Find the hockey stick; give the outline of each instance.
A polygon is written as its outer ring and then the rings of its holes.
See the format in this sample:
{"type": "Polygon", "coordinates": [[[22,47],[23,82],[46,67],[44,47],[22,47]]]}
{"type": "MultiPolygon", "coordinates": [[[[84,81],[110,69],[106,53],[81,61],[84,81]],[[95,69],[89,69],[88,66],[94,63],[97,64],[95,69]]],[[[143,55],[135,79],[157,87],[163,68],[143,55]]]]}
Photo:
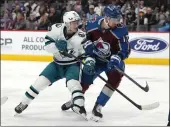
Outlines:
{"type": "MultiPolygon", "coordinates": [[[[123,71],[117,67],[115,65],[115,69],[121,73],[130,80],[136,85],[140,88],[146,92],[150,91],[149,90],[149,87],[147,82],[146,80],[146,85],[147,86],[143,87],[132,78],[123,71]]],[[[108,60],[100,57],[100,59],[101,59],[106,62],[110,62],[108,60]]]]}
{"type": "MultiPolygon", "coordinates": [[[[123,71],[117,67],[115,65],[115,69],[121,73],[131,81],[140,88],[146,92],[150,91],[149,90],[149,86],[146,80],[146,86],[144,87],[142,86],[136,81],[128,75],[123,71]]],[[[103,59],[103,61],[108,63],[109,61],[106,59],[102,58],[98,56],[102,61],[103,59]]],[[[63,54],[69,57],[72,57],[67,55],[70,53],[65,54],[67,53],[64,52],[61,52],[61,54],[63,54]]]]}
{"type": "Polygon", "coordinates": [[[9,98],[5,96],[1,98],[1,105],[3,105],[8,99],[9,98]]]}
{"type": "MultiPolygon", "coordinates": [[[[109,87],[113,90],[115,90],[125,98],[137,108],[140,110],[151,110],[156,108],[159,107],[160,103],[159,105],[159,102],[151,103],[153,104],[144,105],[140,105],[136,103],[132,100],[119,90],[117,89],[112,88],[110,84],[109,85],[108,81],[98,74],[96,75],[105,82],[108,86],[109,87]]],[[[84,65],[86,64],[80,60],[82,59],[80,59],[74,55],[72,54],[66,53],[68,52],[62,52],[65,54],[70,57],[73,57],[74,58],[79,62],[84,65]]]]}

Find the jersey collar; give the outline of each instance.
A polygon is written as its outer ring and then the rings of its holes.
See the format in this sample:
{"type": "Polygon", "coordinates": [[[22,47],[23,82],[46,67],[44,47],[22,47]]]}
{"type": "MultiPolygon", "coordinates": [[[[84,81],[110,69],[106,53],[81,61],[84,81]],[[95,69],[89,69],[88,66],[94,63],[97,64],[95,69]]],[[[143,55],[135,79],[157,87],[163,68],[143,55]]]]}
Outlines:
{"type": "Polygon", "coordinates": [[[102,22],[104,19],[105,18],[101,18],[98,22],[98,29],[101,30],[102,30],[101,26],[102,22]]]}

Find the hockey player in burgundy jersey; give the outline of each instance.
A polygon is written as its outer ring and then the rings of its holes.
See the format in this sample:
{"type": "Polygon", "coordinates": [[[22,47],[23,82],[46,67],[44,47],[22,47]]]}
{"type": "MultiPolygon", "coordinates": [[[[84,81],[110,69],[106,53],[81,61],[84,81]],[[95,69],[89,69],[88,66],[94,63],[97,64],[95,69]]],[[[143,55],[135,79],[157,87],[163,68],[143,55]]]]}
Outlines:
{"type": "MultiPolygon", "coordinates": [[[[103,17],[99,17],[94,21],[88,22],[86,28],[87,37],[87,41],[84,45],[87,53],[92,54],[93,59],[86,60],[85,63],[86,64],[83,68],[82,81],[82,85],[84,89],[84,92],[88,89],[90,84],[93,84],[94,79],[97,77],[94,73],[95,72],[99,74],[105,71],[106,74],[108,78],[108,83],[111,84],[112,88],[117,88],[119,85],[123,76],[121,73],[116,70],[115,71],[115,66],[123,70],[124,71],[125,70],[125,66],[124,61],[129,56],[130,52],[130,48],[128,40],[128,32],[127,27],[123,24],[119,23],[122,17],[120,10],[117,6],[113,5],[109,5],[105,7],[104,12],[105,16],[103,17]],[[101,58],[108,59],[109,61],[108,63],[104,62],[101,58]]],[[[114,90],[105,85],[102,90],[96,101],[95,105],[92,112],[95,117],[94,121],[98,121],[97,117],[98,118],[102,118],[103,116],[101,112],[102,107],[104,107],[114,92],[114,90]]],[[[62,110],[66,110],[69,109],[69,102],[66,103],[62,105],[62,110]]]]}

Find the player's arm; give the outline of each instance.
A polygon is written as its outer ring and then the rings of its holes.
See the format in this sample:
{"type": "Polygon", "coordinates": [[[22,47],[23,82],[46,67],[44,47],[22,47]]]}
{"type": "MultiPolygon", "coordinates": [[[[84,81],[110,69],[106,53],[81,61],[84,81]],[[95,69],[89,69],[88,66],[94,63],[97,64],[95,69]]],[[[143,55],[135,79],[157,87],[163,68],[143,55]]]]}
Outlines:
{"type": "Polygon", "coordinates": [[[48,33],[45,37],[46,40],[45,45],[45,50],[49,53],[53,53],[54,54],[59,52],[55,44],[55,40],[48,36],[48,33]]]}
{"type": "Polygon", "coordinates": [[[87,22],[85,27],[86,31],[86,35],[81,44],[83,45],[81,46],[83,51],[84,51],[84,55],[87,56],[92,56],[93,55],[93,51],[94,47],[93,43],[91,39],[91,30],[90,32],[91,26],[92,24],[89,22],[87,22]]]}
{"type": "Polygon", "coordinates": [[[86,39],[92,41],[93,41],[92,38],[92,30],[91,30],[93,26],[93,24],[92,23],[87,21],[86,26],[85,24],[86,35],[86,39]]]}
{"type": "Polygon", "coordinates": [[[48,32],[46,36],[45,37],[46,40],[45,45],[45,50],[50,53],[57,54],[59,54],[59,51],[66,51],[67,49],[67,42],[63,40],[57,39],[59,38],[56,34],[56,32],[59,32],[55,30],[58,30],[56,29],[56,25],[53,25],[49,31],[48,32]]]}
{"type": "Polygon", "coordinates": [[[83,72],[89,75],[94,75],[95,73],[95,66],[96,60],[95,60],[93,51],[94,49],[94,44],[89,40],[85,39],[82,43],[82,47],[84,51],[84,54],[82,55],[82,59],[85,65],[83,67],[83,72]]]}
{"type": "Polygon", "coordinates": [[[54,53],[58,52],[58,50],[55,44],[56,39],[57,41],[57,36],[55,36],[55,27],[57,26],[53,25],[49,28],[49,29],[45,37],[45,50],[50,53],[54,53]]]}
{"type": "Polygon", "coordinates": [[[129,41],[128,43],[129,39],[129,38],[127,34],[126,34],[119,39],[120,47],[120,51],[116,54],[112,55],[109,62],[108,63],[108,68],[111,69],[115,68],[116,67],[122,69],[120,70],[124,70],[123,61],[124,60],[129,57],[130,51],[129,41]]]}
{"type": "Polygon", "coordinates": [[[84,41],[82,43],[84,50],[86,55],[93,57],[94,57],[94,55],[93,51],[95,47],[93,43],[93,41],[91,37],[92,36],[91,31],[92,23],[88,22],[87,22],[85,27],[86,29],[86,39],[84,39],[84,41]]]}
{"type": "Polygon", "coordinates": [[[129,57],[130,51],[129,38],[128,34],[126,34],[121,38],[119,39],[120,47],[120,52],[119,50],[118,55],[121,59],[122,60],[124,60],[129,57]]]}
{"type": "Polygon", "coordinates": [[[89,30],[86,24],[86,37],[82,42],[82,48],[84,51],[84,55],[82,55],[82,59],[85,65],[83,67],[83,72],[89,75],[94,75],[95,73],[95,66],[96,60],[95,60],[93,51],[95,47],[91,39],[91,33],[87,31],[89,30]]]}

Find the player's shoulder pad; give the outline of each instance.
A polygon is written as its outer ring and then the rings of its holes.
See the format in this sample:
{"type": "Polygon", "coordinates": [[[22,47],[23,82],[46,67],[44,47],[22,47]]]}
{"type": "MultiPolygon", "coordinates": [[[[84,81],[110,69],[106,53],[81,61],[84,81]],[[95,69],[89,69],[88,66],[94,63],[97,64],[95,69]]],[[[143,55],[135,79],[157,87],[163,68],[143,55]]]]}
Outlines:
{"type": "Polygon", "coordinates": [[[120,24],[116,27],[118,28],[113,29],[112,32],[115,36],[119,39],[128,34],[128,30],[126,26],[127,25],[121,24],[120,24]]]}
{"type": "Polygon", "coordinates": [[[85,32],[80,29],[78,29],[78,36],[82,38],[85,38],[86,36],[86,32],[85,32]]]}
{"type": "Polygon", "coordinates": [[[55,40],[56,40],[60,34],[61,29],[63,29],[64,25],[65,27],[64,23],[57,23],[55,24],[54,24],[48,28],[48,32],[47,33],[46,38],[49,37],[47,38],[51,38],[55,40]]]}
{"type": "Polygon", "coordinates": [[[101,21],[103,20],[103,17],[101,16],[97,16],[97,18],[96,19],[91,21],[87,21],[86,28],[86,32],[88,32],[98,29],[99,26],[101,21]]]}
{"type": "Polygon", "coordinates": [[[48,28],[48,31],[53,31],[60,30],[64,27],[64,23],[58,23],[54,24],[48,28]]]}
{"type": "Polygon", "coordinates": [[[86,38],[86,33],[80,29],[79,28],[76,36],[76,40],[81,42],[82,43],[86,38]]]}

